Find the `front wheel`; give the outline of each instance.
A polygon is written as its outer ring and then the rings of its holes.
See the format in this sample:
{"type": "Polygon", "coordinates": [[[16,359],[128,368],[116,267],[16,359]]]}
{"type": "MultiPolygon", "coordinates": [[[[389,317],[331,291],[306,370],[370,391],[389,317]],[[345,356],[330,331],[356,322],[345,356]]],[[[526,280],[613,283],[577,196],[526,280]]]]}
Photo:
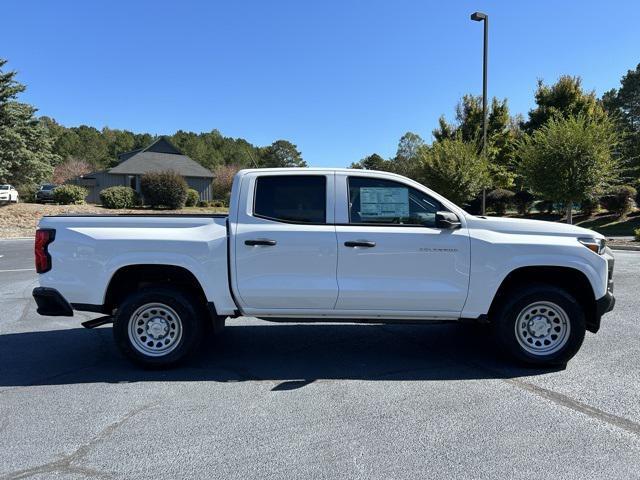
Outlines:
{"type": "Polygon", "coordinates": [[[574,297],[563,289],[550,285],[539,284],[512,290],[507,292],[493,322],[498,342],[514,357],[523,362],[535,365],[564,365],[576,354],[583,342],[586,330],[584,312],[574,297]]]}
{"type": "Polygon", "coordinates": [[[202,337],[202,321],[199,317],[195,299],[185,293],[173,291],[166,288],[159,287],[145,289],[128,296],[119,308],[114,318],[113,334],[116,344],[124,355],[139,365],[152,368],[164,368],[172,366],[180,361],[196,349],[202,337]]]}

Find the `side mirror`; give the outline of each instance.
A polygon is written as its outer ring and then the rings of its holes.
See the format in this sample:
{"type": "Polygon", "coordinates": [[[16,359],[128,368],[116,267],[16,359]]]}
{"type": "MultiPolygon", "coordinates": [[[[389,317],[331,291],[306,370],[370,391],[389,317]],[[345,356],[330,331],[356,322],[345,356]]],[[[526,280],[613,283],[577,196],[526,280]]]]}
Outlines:
{"type": "Polygon", "coordinates": [[[458,217],[454,213],[447,211],[437,211],[435,218],[435,224],[436,228],[445,229],[455,229],[460,228],[461,224],[458,217]]]}

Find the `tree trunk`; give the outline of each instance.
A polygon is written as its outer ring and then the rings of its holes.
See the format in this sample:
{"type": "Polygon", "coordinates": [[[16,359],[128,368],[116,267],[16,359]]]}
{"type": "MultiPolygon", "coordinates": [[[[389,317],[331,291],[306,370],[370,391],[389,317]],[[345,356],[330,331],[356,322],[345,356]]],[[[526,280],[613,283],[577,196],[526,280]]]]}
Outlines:
{"type": "Polygon", "coordinates": [[[566,221],[568,224],[572,224],[572,212],[573,202],[567,202],[566,213],[566,221]]]}

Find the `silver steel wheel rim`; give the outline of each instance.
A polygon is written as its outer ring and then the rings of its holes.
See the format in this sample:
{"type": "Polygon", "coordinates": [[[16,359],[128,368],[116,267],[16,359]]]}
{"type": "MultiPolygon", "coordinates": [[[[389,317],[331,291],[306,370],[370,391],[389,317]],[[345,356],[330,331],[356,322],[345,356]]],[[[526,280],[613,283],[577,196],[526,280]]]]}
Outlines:
{"type": "Polygon", "coordinates": [[[515,323],[515,329],[516,337],[521,347],[527,352],[533,355],[542,356],[553,354],[563,348],[569,338],[571,325],[566,313],[560,306],[551,302],[543,301],[533,303],[525,307],[519,314],[515,323]]]}
{"type": "Polygon", "coordinates": [[[167,355],[177,347],[182,337],[182,321],[173,308],[161,303],[148,303],[138,308],[130,317],[128,332],[131,343],[137,351],[147,356],[158,357],[167,355]]]}

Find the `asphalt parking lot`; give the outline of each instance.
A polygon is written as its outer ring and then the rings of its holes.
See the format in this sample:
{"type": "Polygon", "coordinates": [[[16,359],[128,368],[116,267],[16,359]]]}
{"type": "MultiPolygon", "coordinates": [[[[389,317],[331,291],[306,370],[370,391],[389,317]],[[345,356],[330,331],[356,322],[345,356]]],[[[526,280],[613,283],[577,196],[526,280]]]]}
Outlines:
{"type": "Polygon", "coordinates": [[[480,330],[456,324],[417,326],[274,324],[246,318],[229,321],[223,340],[211,343],[183,367],[162,373],[139,370],[120,357],[112,341],[110,326],[88,331],[79,325],[91,314],[78,314],[73,318],[37,316],[30,292],[38,281],[32,265],[32,241],[0,241],[0,479],[37,478],[218,478],[222,479],[275,478],[564,478],[640,479],[640,253],[616,252],[616,309],[605,317],[599,334],[588,334],[582,349],[564,371],[532,370],[508,364],[480,330]]]}

